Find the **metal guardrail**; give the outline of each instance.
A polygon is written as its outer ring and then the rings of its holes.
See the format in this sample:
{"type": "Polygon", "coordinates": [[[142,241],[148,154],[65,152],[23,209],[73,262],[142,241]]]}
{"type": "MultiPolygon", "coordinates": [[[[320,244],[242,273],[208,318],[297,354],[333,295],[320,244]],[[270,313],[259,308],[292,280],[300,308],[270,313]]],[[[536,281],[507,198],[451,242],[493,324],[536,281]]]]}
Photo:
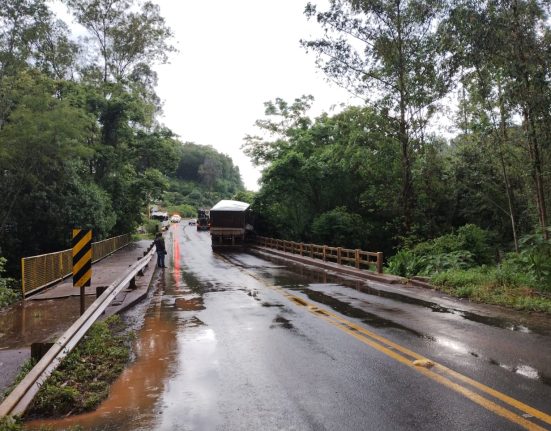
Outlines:
{"type": "Polygon", "coordinates": [[[352,266],[358,269],[366,269],[371,270],[373,266],[378,274],[383,273],[383,252],[371,252],[358,249],[347,249],[340,247],[332,247],[324,245],[307,244],[258,236],[256,239],[257,244],[270,248],[282,251],[336,263],[341,265],[352,266]]]}
{"type": "Polygon", "coordinates": [[[147,254],[137,262],[122,276],[111,284],[97,300],[89,306],[81,317],[59,338],[42,358],[4,400],[0,405],[0,417],[22,415],[25,411],[40,388],[46,380],[78,343],[88,330],[122,289],[129,284],[132,280],[149,262],[155,251],[152,243],[147,254]]]}
{"type": "MultiPolygon", "coordinates": [[[[30,257],[22,258],[21,263],[22,295],[25,297],[67,277],[72,274],[72,249],[30,257]]],[[[127,234],[92,243],[92,258],[94,263],[102,259],[129,244],[131,240],[131,234],[127,234]]]]}

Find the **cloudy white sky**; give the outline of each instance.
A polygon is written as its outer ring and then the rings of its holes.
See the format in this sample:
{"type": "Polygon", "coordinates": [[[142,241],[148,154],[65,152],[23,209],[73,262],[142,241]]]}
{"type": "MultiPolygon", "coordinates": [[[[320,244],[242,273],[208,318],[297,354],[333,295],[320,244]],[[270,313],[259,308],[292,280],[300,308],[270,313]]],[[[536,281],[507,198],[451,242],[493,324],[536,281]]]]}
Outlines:
{"type": "MultiPolygon", "coordinates": [[[[349,105],[362,103],[344,90],[329,82],[315,64],[315,57],[300,47],[299,41],[322,33],[317,23],[307,21],[303,11],[308,0],[218,0],[202,1],[180,0],[152,0],[160,5],[161,13],[174,33],[173,43],[179,51],[171,55],[169,64],[157,66],[159,78],[158,93],[164,104],[161,121],[178,135],[182,141],[212,146],[219,151],[230,156],[239,168],[246,188],[257,191],[260,172],[241,151],[244,135],[256,133],[254,121],[264,116],[264,102],[280,97],[289,101],[306,94],[312,94],[316,100],[310,113],[313,117],[324,111],[328,112],[342,104],[349,105]]],[[[439,133],[449,137],[454,133],[444,111],[433,121],[438,124],[439,133]]],[[[60,0],[50,0],[55,13],[69,23],[73,20],[60,0]]],[[[327,0],[310,0],[322,9],[326,8],[327,0]]],[[[72,22],[73,31],[78,35],[82,31],[72,22]]],[[[452,106],[453,95],[443,105],[452,106]]]]}
{"type": "Polygon", "coordinates": [[[162,121],[185,141],[190,141],[203,145],[211,145],[219,151],[229,155],[239,167],[246,187],[252,191],[258,188],[257,181],[260,175],[240,149],[244,135],[255,133],[254,122],[264,114],[263,102],[280,97],[289,101],[304,94],[311,94],[317,99],[311,114],[317,114],[343,102],[352,103],[347,92],[334,85],[330,85],[315,65],[315,58],[300,47],[299,40],[319,31],[316,24],[307,22],[303,12],[307,0],[240,0],[232,1],[222,0],[200,1],[178,0],[154,0],[161,6],[161,12],[174,32],[178,53],[172,56],[169,64],[158,67],[159,77],[158,93],[164,102],[164,113],[162,121]]]}

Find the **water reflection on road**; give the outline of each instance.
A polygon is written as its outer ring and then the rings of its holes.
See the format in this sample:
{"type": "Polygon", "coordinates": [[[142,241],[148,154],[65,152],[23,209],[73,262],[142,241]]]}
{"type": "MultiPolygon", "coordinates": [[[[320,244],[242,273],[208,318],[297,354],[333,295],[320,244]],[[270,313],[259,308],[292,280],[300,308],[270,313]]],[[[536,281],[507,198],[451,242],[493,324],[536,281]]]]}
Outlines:
{"type": "MultiPolygon", "coordinates": [[[[80,299],[77,295],[63,299],[37,300],[23,301],[11,307],[7,311],[0,313],[0,349],[13,349],[26,347],[35,342],[41,342],[51,339],[65,331],[80,315],[80,299]]],[[[95,296],[87,295],[85,298],[87,307],[95,300],[95,296]]]]}
{"type": "Polygon", "coordinates": [[[45,426],[54,429],[67,429],[78,424],[82,429],[121,430],[147,430],[156,428],[161,420],[158,403],[162,393],[167,390],[171,378],[175,372],[179,348],[177,336],[179,332],[193,331],[200,326],[200,320],[186,312],[201,309],[198,298],[188,298],[190,292],[181,282],[179,255],[179,245],[174,246],[174,270],[161,273],[158,278],[151,302],[146,312],[142,328],[138,331],[134,348],[136,359],[123,373],[113,385],[108,399],[94,412],[65,418],[58,420],[37,420],[26,424],[26,429],[38,429],[45,426]]]}

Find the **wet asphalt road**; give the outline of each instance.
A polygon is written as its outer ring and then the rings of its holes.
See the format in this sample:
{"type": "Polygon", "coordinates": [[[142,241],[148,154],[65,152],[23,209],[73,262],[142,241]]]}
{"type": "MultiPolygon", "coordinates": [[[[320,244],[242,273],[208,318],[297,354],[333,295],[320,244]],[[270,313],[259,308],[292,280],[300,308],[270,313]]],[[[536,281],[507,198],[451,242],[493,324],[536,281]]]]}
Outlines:
{"type": "Polygon", "coordinates": [[[136,360],[114,385],[109,400],[95,413],[48,424],[60,429],[76,424],[90,430],[487,430],[551,429],[551,417],[530,418],[540,413],[551,415],[551,325],[548,319],[471,306],[443,298],[437,301],[423,293],[403,295],[405,289],[351,280],[338,279],[322,271],[290,266],[284,262],[246,253],[212,253],[209,232],[199,232],[183,223],[173,225],[166,237],[169,268],[160,274],[151,301],[129,315],[130,319],[146,314],[136,342],[136,360]],[[450,386],[446,382],[451,372],[412,366],[401,349],[408,349],[474,380],[467,384],[455,375],[450,386]],[[509,404],[484,393],[476,384],[481,383],[514,398],[509,404]],[[528,413],[520,401],[539,410],[528,413]],[[479,401],[480,394],[491,402],[479,401]]]}

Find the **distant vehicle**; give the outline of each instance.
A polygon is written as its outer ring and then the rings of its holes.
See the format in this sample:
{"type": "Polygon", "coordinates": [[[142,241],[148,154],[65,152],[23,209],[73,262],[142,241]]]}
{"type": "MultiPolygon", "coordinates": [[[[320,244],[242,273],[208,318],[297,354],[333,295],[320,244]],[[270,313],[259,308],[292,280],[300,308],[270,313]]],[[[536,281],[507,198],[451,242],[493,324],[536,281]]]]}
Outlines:
{"type": "Polygon", "coordinates": [[[181,220],[181,216],[177,214],[174,214],[170,219],[171,222],[174,223],[179,223],[181,220]]]}
{"type": "Polygon", "coordinates": [[[188,224],[192,226],[196,225],[196,220],[190,220],[188,224]]]}
{"type": "Polygon", "coordinates": [[[222,200],[210,209],[210,217],[211,225],[210,229],[213,249],[228,247],[241,247],[245,242],[247,237],[253,233],[253,227],[251,223],[252,218],[249,209],[249,204],[244,202],[229,200],[222,200]]]}
{"type": "Polygon", "coordinates": [[[156,211],[151,214],[151,218],[155,220],[157,220],[161,222],[161,230],[167,230],[170,224],[169,221],[168,214],[169,213],[165,212],[156,211]]]}
{"type": "Polygon", "coordinates": [[[198,231],[205,230],[209,230],[210,226],[210,211],[206,209],[201,208],[199,209],[198,210],[197,225],[197,229],[198,231]]]}
{"type": "Polygon", "coordinates": [[[151,213],[151,218],[156,220],[163,221],[168,220],[168,213],[166,212],[156,211],[151,213]]]}

